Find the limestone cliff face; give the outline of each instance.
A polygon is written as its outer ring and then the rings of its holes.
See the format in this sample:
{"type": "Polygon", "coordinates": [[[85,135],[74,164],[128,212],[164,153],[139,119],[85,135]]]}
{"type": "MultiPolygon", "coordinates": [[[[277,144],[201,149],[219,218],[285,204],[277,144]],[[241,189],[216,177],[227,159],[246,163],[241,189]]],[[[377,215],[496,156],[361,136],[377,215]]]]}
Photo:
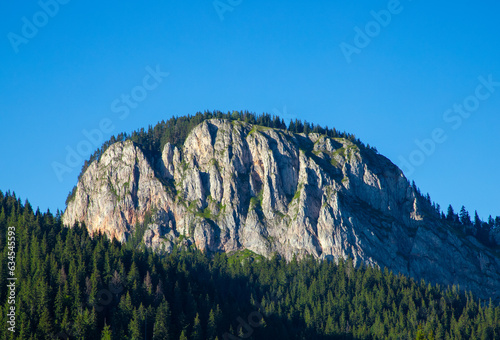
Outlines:
{"type": "Polygon", "coordinates": [[[161,159],[148,160],[139,147],[130,141],[116,143],[86,170],[78,184],[75,196],[68,206],[63,217],[64,223],[71,226],[76,222],[84,222],[91,233],[100,231],[125,242],[138,225],[150,220],[143,238],[145,245],[169,251],[177,242],[193,243],[200,249],[211,252],[247,249],[267,257],[276,252],[289,259],[296,255],[310,254],[319,259],[353,258],[355,262],[386,267],[396,272],[446,285],[456,284],[485,298],[499,299],[500,275],[500,258],[474,239],[460,237],[440,220],[424,200],[420,199],[399,169],[386,158],[370,150],[361,149],[346,139],[330,138],[316,134],[303,135],[236,122],[214,119],[203,122],[190,133],[181,151],[169,144],[164,145],[161,159]]]}

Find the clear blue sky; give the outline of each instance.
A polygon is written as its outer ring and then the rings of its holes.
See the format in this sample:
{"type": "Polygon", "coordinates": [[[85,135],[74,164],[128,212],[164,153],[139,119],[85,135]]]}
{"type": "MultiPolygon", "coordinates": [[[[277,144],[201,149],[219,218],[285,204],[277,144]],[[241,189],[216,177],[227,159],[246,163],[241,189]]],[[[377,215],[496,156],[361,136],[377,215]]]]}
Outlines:
{"type": "Polygon", "coordinates": [[[41,209],[63,210],[65,198],[76,182],[83,160],[58,178],[53,168],[54,161],[67,165],[68,148],[83,151],[88,139],[82,132],[99,129],[102,122],[111,123],[113,130],[102,135],[104,139],[123,131],[129,132],[170,117],[210,109],[279,113],[287,119],[297,118],[351,132],[399,165],[411,159],[413,170],[405,169],[408,177],[445,209],[450,202],[457,210],[463,204],[472,213],[476,208],[481,217],[500,215],[499,147],[500,107],[500,26],[498,18],[500,5],[493,1],[458,1],[442,3],[421,0],[381,1],[294,1],[230,0],[125,2],[121,1],[60,1],[64,4],[41,7],[36,1],[2,3],[0,13],[0,124],[2,135],[0,146],[0,190],[11,190],[41,209]],[[170,72],[159,82],[147,77],[147,91],[142,87],[145,77],[158,66],[161,72],[170,72]],[[427,154],[417,148],[415,140],[423,141],[433,137],[439,141],[434,148],[427,142],[427,154]],[[123,94],[138,97],[125,116],[123,94]],[[453,107],[456,103],[469,109],[460,115],[453,107]]]}

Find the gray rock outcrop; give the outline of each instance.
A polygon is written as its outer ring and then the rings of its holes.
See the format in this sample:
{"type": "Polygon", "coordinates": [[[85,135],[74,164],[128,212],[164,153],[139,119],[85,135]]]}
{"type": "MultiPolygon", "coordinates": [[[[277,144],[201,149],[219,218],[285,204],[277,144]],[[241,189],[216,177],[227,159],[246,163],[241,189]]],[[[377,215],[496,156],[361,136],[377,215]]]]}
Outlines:
{"type": "Polygon", "coordinates": [[[201,250],[212,252],[221,251],[228,252],[245,249],[268,257],[277,252],[287,259],[297,256],[309,255],[326,260],[351,257],[356,264],[378,265],[406,275],[444,285],[459,284],[461,288],[472,291],[482,298],[500,299],[500,260],[498,255],[472,238],[466,238],[445,223],[424,199],[420,198],[399,169],[386,158],[369,149],[361,148],[344,138],[331,138],[316,134],[294,134],[287,131],[256,126],[240,122],[213,119],[204,122],[191,131],[181,150],[168,143],[163,147],[161,159],[149,160],[137,145],[130,141],[116,143],[108,148],[99,160],[92,163],[78,182],[75,196],[69,203],[63,217],[64,224],[71,226],[76,222],[84,222],[90,233],[102,232],[123,242],[131,236],[138,225],[148,222],[143,238],[144,243],[154,249],[170,251],[179,240],[186,244],[194,243],[201,250]]]}

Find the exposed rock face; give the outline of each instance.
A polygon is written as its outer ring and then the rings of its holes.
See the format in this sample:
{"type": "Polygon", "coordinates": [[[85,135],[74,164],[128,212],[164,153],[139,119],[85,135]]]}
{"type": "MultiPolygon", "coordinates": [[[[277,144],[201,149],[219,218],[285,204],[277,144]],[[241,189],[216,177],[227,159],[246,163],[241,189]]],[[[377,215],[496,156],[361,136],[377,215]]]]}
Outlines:
{"type": "Polygon", "coordinates": [[[288,259],[308,254],[320,259],[353,258],[355,262],[386,267],[400,273],[446,285],[457,284],[481,297],[500,299],[500,258],[472,238],[463,238],[442,222],[426,202],[420,199],[399,169],[386,158],[370,150],[360,149],[346,139],[334,139],[316,134],[303,135],[241,123],[215,119],[203,122],[190,133],[181,151],[167,143],[163,149],[161,159],[148,161],[141,149],[130,141],[115,143],[85,172],[77,186],[76,194],[64,213],[64,223],[85,222],[90,232],[101,231],[123,242],[146,219],[153,222],[148,225],[143,239],[146,245],[169,251],[180,238],[186,244],[194,243],[198,248],[207,251],[230,251],[248,249],[268,257],[276,252],[288,259]]]}
{"type": "Polygon", "coordinates": [[[71,225],[75,222],[85,222],[90,233],[102,232],[121,241],[125,241],[127,236],[135,225],[143,221],[146,214],[156,208],[166,212],[171,204],[171,200],[160,181],[155,176],[154,171],[149,164],[141,150],[131,142],[115,143],[105,152],[100,161],[91,164],[78,183],[75,198],[68,206],[63,217],[64,224],[71,225]]]}

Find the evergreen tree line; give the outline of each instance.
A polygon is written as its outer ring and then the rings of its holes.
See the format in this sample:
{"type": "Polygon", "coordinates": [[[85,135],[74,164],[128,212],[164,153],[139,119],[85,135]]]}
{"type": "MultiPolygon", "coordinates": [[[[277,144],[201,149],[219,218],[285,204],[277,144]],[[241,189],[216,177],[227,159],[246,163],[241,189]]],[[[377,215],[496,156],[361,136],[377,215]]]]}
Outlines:
{"type": "Polygon", "coordinates": [[[425,213],[428,213],[448,224],[462,236],[473,236],[480,242],[485,245],[492,248],[500,248],[500,216],[494,218],[490,215],[487,221],[482,221],[477,212],[474,213],[474,221],[472,221],[471,216],[463,204],[458,214],[454,210],[450,203],[447,209],[446,214],[442,211],[440,205],[432,201],[429,194],[423,195],[413,180],[412,186],[418,197],[420,202],[424,203],[423,207],[425,213]]]}
{"type": "Polygon", "coordinates": [[[490,215],[486,222],[481,220],[477,212],[474,213],[474,220],[472,221],[469,213],[463,205],[458,213],[455,213],[453,207],[449,204],[446,215],[442,211],[441,218],[449,222],[452,226],[466,235],[471,235],[475,237],[484,244],[492,247],[496,247],[500,246],[498,242],[500,239],[500,215],[494,218],[490,215]]]}
{"type": "Polygon", "coordinates": [[[496,302],[479,300],[455,286],[446,288],[417,281],[384,269],[361,266],[356,268],[351,260],[336,263],[308,258],[287,262],[277,257],[266,259],[247,251],[230,255],[223,253],[208,255],[194,249],[176,248],[169,254],[154,253],[146,249],[138,251],[129,244],[121,244],[102,235],[89,236],[85,226],[62,227],[60,213],[34,211],[27,200],[24,204],[13,193],[0,193],[0,307],[0,339],[219,339],[496,339],[500,339],[500,308],[496,302]],[[8,250],[6,236],[9,225],[16,228],[16,333],[7,330],[7,273],[8,250]]]}

